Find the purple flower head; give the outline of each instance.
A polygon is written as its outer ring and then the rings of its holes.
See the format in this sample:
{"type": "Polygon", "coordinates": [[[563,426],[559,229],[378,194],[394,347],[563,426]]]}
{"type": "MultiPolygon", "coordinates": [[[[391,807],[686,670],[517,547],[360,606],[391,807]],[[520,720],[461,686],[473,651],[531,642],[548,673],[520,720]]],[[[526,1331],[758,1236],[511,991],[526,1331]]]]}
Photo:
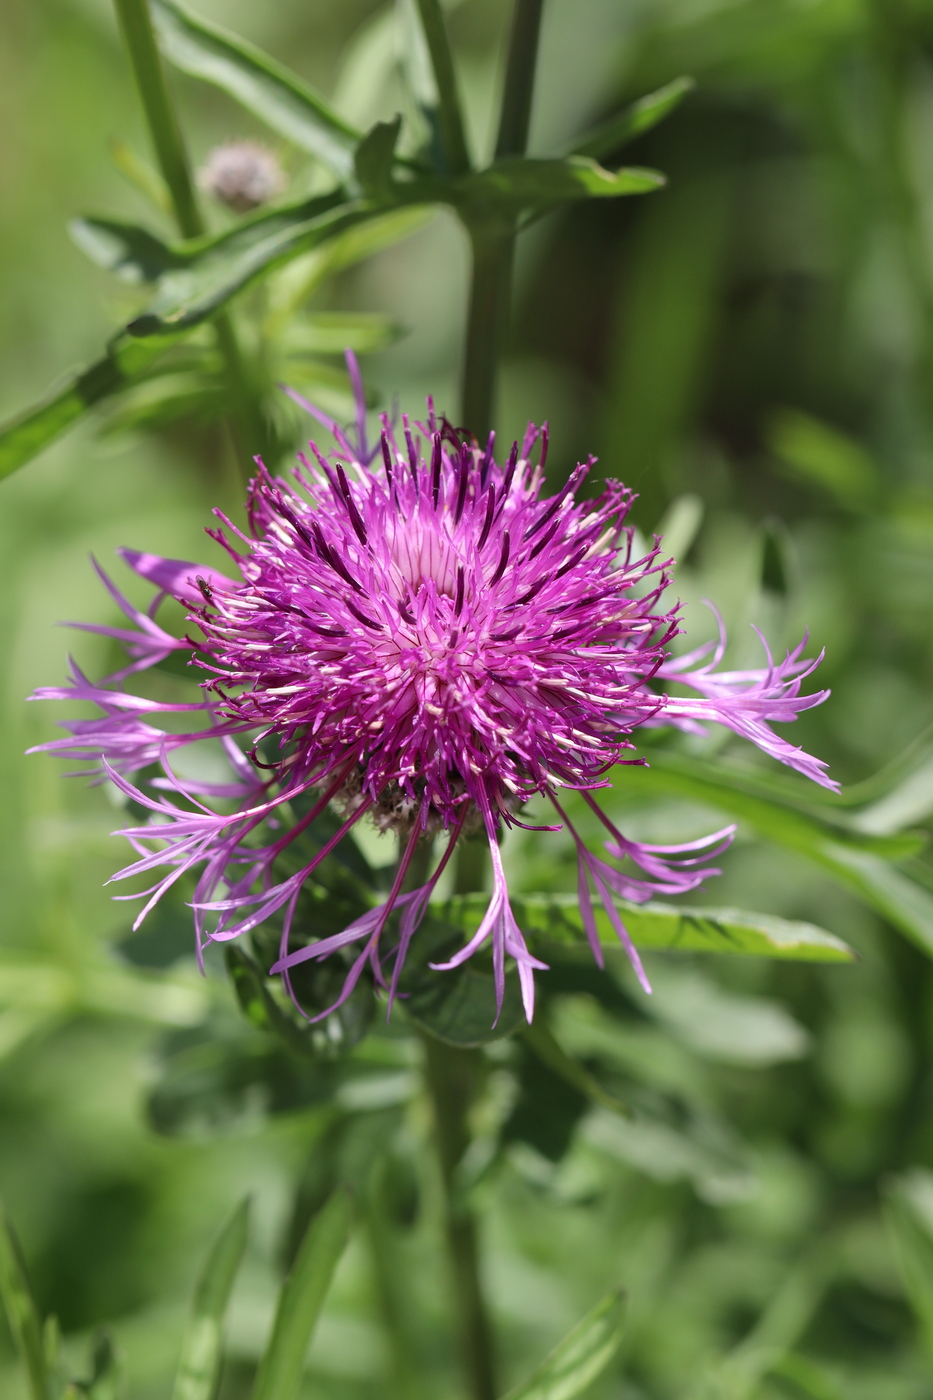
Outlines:
{"type": "Polygon", "coordinates": [[[140,613],[101,575],[132,627],[105,630],[124,644],[132,662],[96,685],[75,668],[69,685],[38,691],[39,697],[92,700],[102,717],[64,723],[69,736],[42,747],[90,763],[150,814],[123,832],[139,857],[113,879],[156,873],[137,923],[186,872],[199,870],[193,903],[198,945],[235,938],[279,913],[283,924],[277,974],[355,944],[357,953],[336,1006],[349,996],[367,965],[392,1002],[412,937],[459,838],[477,830],[490,842],[493,895],[476,935],[438,971],[457,966],[488,943],[501,1006],[507,957],[517,964],[527,1017],[533,1012],[533,958],[512,913],[497,837],[535,794],[548,798],[578,846],[580,908],[595,957],[602,962],[592,900],[596,892],[646,989],[650,990],[613,896],[638,901],[690,891],[716,871],[709,863],[730,842],[733,827],[683,846],[650,846],[627,840],[603,815],[592,794],[633,747],[631,735],[640,725],[666,723],[692,730],[713,719],[827,787],[823,764],[782,740],[771,727],[826,698],[799,694],[801,680],[818,664],[801,660],[802,647],[756,671],[717,673],[722,648],[670,658],[679,613],[661,603],[670,578],[659,541],[640,559],[625,521],[633,493],[612,481],[595,500],[577,497],[592,462],[578,466],[556,496],[543,494],[548,429],[531,427],[504,461],[438,419],[429,400],[426,422],[403,420],[400,434],[383,415],[380,441],[370,450],[358,370],[350,359],[359,410],[353,435],[305,404],[333,435],[337,449],[327,456],[312,442],[288,480],[271,477],[260,461],[250,488],[245,532],[225,520],[211,533],[233,560],[233,576],[181,561],[122,550],[124,561],[158,590],[148,613],[140,613]],[[293,922],[303,884],[346,833],[364,818],[399,834],[402,855],[388,899],[333,936],[293,948],[293,922]],[[133,695],[126,681],[184,648],[202,672],[203,701],[173,706],[133,695]],[[177,777],[171,762],[178,749],[220,739],[230,763],[229,781],[209,783],[177,777]],[[343,820],[331,840],[285,878],[279,859],[328,806],[343,820]],[[608,830],[607,859],[590,852],[567,816],[561,790],[579,790],[608,830]],[[428,881],[410,890],[406,877],[419,842],[447,837],[428,881]],[[186,603],[192,637],[175,638],[154,620],[166,595],[186,603]],[[670,697],[661,688],[668,678],[696,692],[693,699],[670,697]],[[162,775],[138,788],[131,777],[154,763],[162,775]],[[385,952],[385,928],[394,910],[399,928],[385,952]],[[157,721],[173,711],[171,730],[157,721]]]}

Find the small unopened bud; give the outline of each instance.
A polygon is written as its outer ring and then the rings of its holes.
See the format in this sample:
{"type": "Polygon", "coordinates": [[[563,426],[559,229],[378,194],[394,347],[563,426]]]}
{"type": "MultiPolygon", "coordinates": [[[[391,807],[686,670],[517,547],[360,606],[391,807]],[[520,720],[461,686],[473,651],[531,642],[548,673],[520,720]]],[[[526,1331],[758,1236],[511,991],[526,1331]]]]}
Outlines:
{"type": "Polygon", "coordinates": [[[260,143],[250,140],[242,140],[225,143],[212,149],[197,175],[199,187],[238,213],[245,213],[267,203],[283,191],[287,182],[285,174],[275,154],[260,143]]]}

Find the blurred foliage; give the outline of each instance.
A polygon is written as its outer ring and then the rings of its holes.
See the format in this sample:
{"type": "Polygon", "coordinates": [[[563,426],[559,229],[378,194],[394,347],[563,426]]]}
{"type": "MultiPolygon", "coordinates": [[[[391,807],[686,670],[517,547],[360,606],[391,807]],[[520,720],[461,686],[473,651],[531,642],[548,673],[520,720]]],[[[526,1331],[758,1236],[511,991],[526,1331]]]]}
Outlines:
{"type": "MultiPolygon", "coordinates": [[[[799,743],[829,758],[848,798],[803,814],[797,788],[728,738],[684,741],[617,779],[611,810],[635,838],[694,836],[738,810],[741,834],[707,900],[825,929],[858,951],[856,965],[656,953],[647,960],[656,995],[648,1002],[624,970],[565,959],[541,979],[548,1046],[525,1037],[489,1042],[459,1189],[481,1212],[504,1384],[519,1387],[558,1338],[619,1282],[629,1297],[622,1347],[587,1394],[614,1400],[927,1400],[933,1393],[933,1102],[928,857],[904,832],[928,829],[933,808],[930,689],[933,675],[933,267],[930,255],[933,9],[928,0],[548,0],[531,152],[572,151],[591,127],[612,133],[632,101],[689,72],[697,88],[663,124],[635,136],[625,160],[666,171],[670,187],[644,201],[597,201],[542,218],[522,237],[499,420],[503,434],[549,416],[555,481],[589,451],[639,490],[638,525],[667,534],[692,643],[715,633],[704,597],[722,609],[737,667],[758,656],[752,621],[778,646],[809,627],[834,697],[798,721],[799,743]]],[[[163,362],[170,371],[116,402],[103,440],[84,424],[6,486],[1,528],[5,636],[0,999],[0,1186],[22,1237],[41,1313],[60,1315],[64,1371],[109,1384],[111,1351],[86,1352],[97,1327],[110,1322],[128,1393],[139,1400],[170,1394],[195,1276],[224,1216],[251,1189],[255,1224],[230,1300],[222,1400],[251,1395],[283,1272],[336,1184],[355,1189],[359,1223],[320,1318],[301,1394],[331,1400],[456,1393],[416,1017],[352,1021],[295,1049],[269,1033],[271,1011],[242,966],[236,983],[252,1024],[235,1016],[219,962],[197,979],[180,910],[128,940],[129,919],[101,887],[114,865],[107,798],[21,751],[54,731],[21,697],[62,670],[66,641],[51,625],[62,616],[101,619],[101,598],[84,556],[125,544],[196,559],[211,504],[238,505],[224,444],[203,414],[218,386],[216,350],[193,337],[163,362]]],[[[13,0],[0,10],[0,260],[3,417],[40,395],[70,361],[91,362],[113,326],[137,314],[140,293],[89,267],[64,230],[75,209],[105,209],[135,225],[160,198],[113,19],[105,0],[13,0]]],[[[379,239],[297,259],[270,284],[264,311],[296,387],[345,393],[332,353],[352,329],[375,391],[452,406],[465,299],[466,246],[451,214],[403,211],[379,239]]],[[[366,3],[204,1],[199,10],[287,61],[361,131],[400,107],[399,52],[391,10],[366,3]]],[[[504,6],[465,0],[449,12],[473,150],[487,152],[489,98],[499,80],[504,6]]],[[[518,889],[559,896],[575,888],[573,849],[563,837],[510,833],[504,853],[518,889]]],[[[196,161],[218,140],[262,132],[221,90],[175,79],[196,161]]],[[[29,1395],[8,1334],[0,1332],[0,1392],[14,1400],[29,1395]]],[[[282,144],[295,201],[315,196],[314,171],[282,144]]],[[[103,669],[104,643],[82,636],[78,659],[103,669]]],[[[376,837],[364,854],[378,872],[393,855],[376,837]]]]}

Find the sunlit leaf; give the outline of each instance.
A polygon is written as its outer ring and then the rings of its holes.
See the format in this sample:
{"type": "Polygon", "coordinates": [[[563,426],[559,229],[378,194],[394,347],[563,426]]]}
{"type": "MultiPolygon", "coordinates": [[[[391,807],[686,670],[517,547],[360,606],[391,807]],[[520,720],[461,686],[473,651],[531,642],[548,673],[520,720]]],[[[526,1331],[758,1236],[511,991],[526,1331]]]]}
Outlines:
{"type": "Polygon", "coordinates": [[[173,1392],[173,1400],[214,1400],[222,1356],[223,1324],[230,1296],[247,1242],[249,1229],[249,1202],[245,1199],[237,1208],[217,1239],[197,1284],[190,1318],[187,1326],[173,1392]]]}
{"type": "MultiPolygon", "coordinates": [[[[849,961],[855,956],[842,940],[812,924],[785,920],[774,916],[730,909],[698,908],[654,902],[642,906],[619,900],[615,901],[632,941],[640,948],[677,949],[683,951],[730,953],[812,961],[849,961]]],[[[585,930],[577,899],[572,894],[515,895],[510,902],[518,924],[526,934],[563,944],[585,944],[585,930]]],[[[468,894],[455,897],[436,909],[441,918],[463,930],[464,939],[477,930],[488,904],[488,895],[468,894]]],[[[593,907],[601,943],[618,947],[618,939],[606,912],[598,905],[593,907]]]]}
{"type": "Polygon", "coordinates": [[[573,153],[599,159],[612,154],[615,150],[649,130],[669,115],[696,86],[694,79],[685,76],[678,78],[640,99],[595,129],[575,145],[573,153]]]}
{"type": "Polygon", "coordinates": [[[586,156],[572,156],[561,159],[512,158],[500,160],[483,170],[466,175],[450,183],[450,202],[481,207],[487,205],[499,209],[551,206],[587,199],[646,193],[662,187],[666,180],[659,172],[632,167],[610,172],[586,156]]]}
{"type": "Polygon", "coordinates": [[[505,1400],[570,1400],[582,1392],[610,1363],[618,1348],[624,1331],[625,1301],[621,1291],[613,1290],[571,1331],[527,1381],[509,1392],[505,1400]]]}
{"type": "Polygon", "coordinates": [[[306,1352],[335,1269],[348,1240],[350,1221],[349,1195],[339,1188],[310,1225],[280,1296],[270,1341],[262,1358],[252,1394],[252,1400],[294,1400],[300,1385],[306,1352]]]}
{"type": "Polygon", "coordinates": [[[351,173],[353,151],[362,134],[349,125],[315,91],[296,74],[252,44],[166,0],[150,0],[162,52],[180,70],[218,86],[273,129],[345,177],[351,173]]]}
{"type": "Polygon", "coordinates": [[[25,1364],[29,1385],[31,1400],[49,1400],[49,1378],[47,1370],[41,1318],[29,1282],[19,1243],[4,1210],[0,1205],[0,1295],[11,1331],[25,1364]]]}

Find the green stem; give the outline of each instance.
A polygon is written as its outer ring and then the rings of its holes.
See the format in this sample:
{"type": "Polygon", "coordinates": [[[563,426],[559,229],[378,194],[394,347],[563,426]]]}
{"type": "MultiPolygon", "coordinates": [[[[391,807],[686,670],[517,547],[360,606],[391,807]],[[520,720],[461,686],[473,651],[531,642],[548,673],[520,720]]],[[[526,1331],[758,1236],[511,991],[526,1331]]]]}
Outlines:
{"type": "Polygon", "coordinates": [[[512,18],[506,65],[499,129],[495,152],[496,159],[523,154],[526,149],[531,115],[543,0],[516,0],[512,18]]]}
{"type": "MultiPolygon", "coordinates": [[[[166,79],[164,67],[156,41],[147,0],[115,0],[115,6],[159,166],[169,192],[176,221],[183,238],[197,237],[205,232],[205,225],[199,209],[183,136],[166,79]]],[[[217,341],[226,367],[228,384],[234,409],[231,427],[239,458],[248,468],[253,452],[260,451],[265,444],[265,429],[232,320],[226,313],[215,318],[217,341]]]]}
{"type": "Polygon", "coordinates": [[[156,42],[147,0],[115,0],[116,9],[160,168],[169,190],[176,218],[183,238],[196,237],[205,231],[195,195],[188,158],[181,130],[168,88],[161,58],[156,42]]]}
{"type": "Polygon", "coordinates": [[[450,44],[439,0],[416,0],[434,74],[438,97],[438,123],[442,148],[449,173],[454,175],[466,173],[470,168],[457,81],[450,44]]]}
{"type": "Polygon", "coordinates": [[[483,1064],[479,1050],[459,1050],[427,1035],[423,1036],[425,1081],[433,1106],[434,1130],[443,1187],[444,1223],[457,1310],[457,1342],[470,1400],[497,1400],[491,1326],[486,1312],[480,1280],[478,1239],[475,1219],[457,1189],[457,1170],[470,1141],[467,1116],[481,1079],[483,1064]]]}
{"type": "MultiPolygon", "coordinates": [[[[499,363],[509,325],[516,228],[515,221],[489,221],[466,218],[471,241],[472,274],[462,381],[462,422],[484,446],[493,424],[499,363]]],[[[524,154],[530,124],[543,0],[516,0],[508,44],[503,94],[495,155],[498,159],[524,154]]]]}
{"type": "MultiPolygon", "coordinates": [[[[465,219],[471,244],[472,266],[461,393],[461,422],[484,447],[494,422],[499,364],[509,325],[516,228],[514,222],[465,219]]],[[[503,94],[495,157],[522,155],[526,147],[531,115],[543,0],[516,0],[508,43],[503,94]]],[[[479,839],[460,842],[454,884],[459,894],[483,887],[487,856],[484,842],[479,839]]]]}

